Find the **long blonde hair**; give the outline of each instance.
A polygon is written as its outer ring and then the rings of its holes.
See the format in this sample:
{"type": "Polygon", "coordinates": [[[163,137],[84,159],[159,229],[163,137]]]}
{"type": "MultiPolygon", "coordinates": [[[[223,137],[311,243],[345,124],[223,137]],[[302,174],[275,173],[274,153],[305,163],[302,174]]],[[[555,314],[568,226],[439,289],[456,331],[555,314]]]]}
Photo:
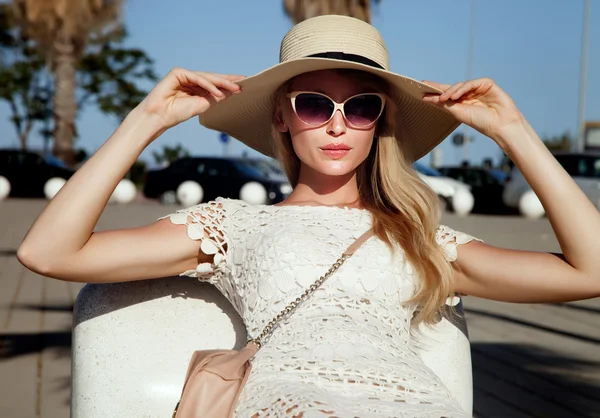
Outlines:
{"type": "MultiPolygon", "coordinates": [[[[375,234],[394,252],[395,243],[402,248],[406,260],[412,265],[415,275],[419,278],[414,296],[405,302],[417,306],[412,323],[413,327],[419,324],[431,325],[437,322],[447,297],[453,294],[452,277],[452,269],[441,248],[436,241],[436,234],[441,214],[439,198],[420,178],[405,157],[399,140],[395,136],[395,117],[396,107],[392,100],[387,100],[384,113],[378,122],[377,131],[378,138],[374,139],[369,155],[357,169],[357,179],[360,201],[363,207],[372,213],[375,234]]],[[[273,134],[276,154],[292,186],[298,185],[300,170],[300,161],[293,149],[290,134],[279,132],[275,127],[274,119],[273,134]]],[[[290,80],[279,88],[274,94],[273,99],[276,106],[282,104],[285,99],[290,80]]],[[[385,83],[378,79],[374,82],[381,87],[385,83]]]]}

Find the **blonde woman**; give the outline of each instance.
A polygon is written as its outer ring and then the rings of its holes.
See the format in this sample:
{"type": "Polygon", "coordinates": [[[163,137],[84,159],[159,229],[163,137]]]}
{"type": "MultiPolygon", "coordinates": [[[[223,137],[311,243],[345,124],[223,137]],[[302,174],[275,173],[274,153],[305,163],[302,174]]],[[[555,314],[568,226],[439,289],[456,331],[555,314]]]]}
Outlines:
{"type": "Polygon", "coordinates": [[[149,94],[84,166],[72,177],[39,216],[18,250],[19,261],[35,272],[58,279],[85,282],[128,281],[181,274],[214,283],[243,317],[250,338],[255,338],[273,317],[315,281],[355,239],[373,226],[375,234],[270,335],[253,359],[253,370],[236,406],[237,417],[461,417],[467,415],[433,372],[424,365],[415,350],[411,331],[417,324],[433,324],[446,298],[454,292],[509,302],[557,302],[600,297],[600,216],[595,208],[548,151],[508,95],[489,78],[448,85],[414,80],[391,72],[384,43],[373,26],[348,17],[321,16],[296,25],[282,41],[280,63],[251,78],[174,69],[149,94]],[[187,208],[141,228],[92,232],[115,187],[143,150],[166,130],[199,114],[202,125],[227,133],[264,154],[278,157],[295,189],[283,203],[271,206],[249,205],[237,199],[219,199],[187,208]],[[438,199],[411,169],[411,163],[435,147],[462,122],[495,140],[517,165],[542,202],[565,256],[490,247],[463,233],[439,225],[438,199]]]}

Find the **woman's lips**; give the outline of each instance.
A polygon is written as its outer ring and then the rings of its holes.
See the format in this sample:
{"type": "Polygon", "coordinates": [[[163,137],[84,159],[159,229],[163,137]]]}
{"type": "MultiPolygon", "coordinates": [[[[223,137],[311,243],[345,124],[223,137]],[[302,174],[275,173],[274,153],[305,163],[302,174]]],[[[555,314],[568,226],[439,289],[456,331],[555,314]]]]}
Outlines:
{"type": "Polygon", "coordinates": [[[321,149],[322,152],[329,157],[333,159],[338,159],[342,158],[350,152],[350,149],[340,149],[336,150],[332,149],[321,149]]]}

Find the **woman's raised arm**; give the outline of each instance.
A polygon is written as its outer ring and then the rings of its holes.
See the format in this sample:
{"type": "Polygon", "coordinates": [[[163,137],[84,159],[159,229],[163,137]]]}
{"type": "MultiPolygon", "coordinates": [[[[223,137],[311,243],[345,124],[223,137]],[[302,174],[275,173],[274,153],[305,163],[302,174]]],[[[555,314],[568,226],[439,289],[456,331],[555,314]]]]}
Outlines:
{"type": "Polygon", "coordinates": [[[519,302],[555,302],[600,297],[600,213],[575,182],[555,159],[517,108],[511,98],[490,79],[476,79],[450,86],[430,83],[444,91],[442,95],[428,95],[423,99],[446,109],[460,120],[493,139],[506,153],[520,170],[542,203],[563,253],[558,256],[547,253],[518,251],[497,248],[480,243],[469,243],[461,249],[456,265],[457,291],[491,299],[519,302]]]}
{"type": "Polygon", "coordinates": [[[240,91],[239,86],[233,82],[244,77],[195,72],[181,69],[174,69],[158,83],[144,100],[129,114],[115,132],[85,164],[78,170],[49,203],[31,227],[17,251],[17,257],[24,266],[43,275],[60,279],[91,282],[109,277],[111,281],[122,281],[164,276],[180,272],[182,267],[196,265],[199,257],[197,244],[187,239],[184,226],[171,225],[166,221],[139,228],[93,233],[99,218],[116,186],[140,155],[143,150],[164,131],[203,112],[214,103],[240,91]]]}

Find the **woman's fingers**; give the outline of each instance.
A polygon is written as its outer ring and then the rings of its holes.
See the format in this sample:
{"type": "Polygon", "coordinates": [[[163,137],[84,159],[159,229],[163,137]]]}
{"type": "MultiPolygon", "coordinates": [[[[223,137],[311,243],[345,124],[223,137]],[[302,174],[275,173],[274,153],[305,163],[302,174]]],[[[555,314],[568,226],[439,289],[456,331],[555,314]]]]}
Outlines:
{"type": "Polygon", "coordinates": [[[181,68],[174,68],[171,72],[173,76],[171,84],[171,88],[175,91],[179,90],[187,93],[204,97],[208,96],[212,96],[217,99],[222,99],[229,96],[224,92],[234,93],[238,93],[242,90],[239,85],[234,82],[239,81],[245,78],[245,76],[230,74],[222,74],[202,72],[186,70],[181,68]]]}
{"type": "Polygon", "coordinates": [[[422,99],[423,101],[435,104],[437,104],[440,102],[439,99],[440,95],[439,94],[435,94],[429,93],[427,94],[425,94],[422,99]]]}
{"type": "MultiPolygon", "coordinates": [[[[484,80],[485,79],[475,79],[462,82],[459,82],[452,85],[423,80],[423,83],[443,91],[439,96],[439,101],[444,102],[451,100],[456,101],[470,91],[475,90],[481,86],[484,80]]],[[[436,95],[428,93],[423,98],[425,101],[432,102],[434,101],[430,98],[436,95]]]]}
{"type": "Polygon", "coordinates": [[[176,89],[182,90],[196,87],[202,89],[195,93],[201,96],[205,96],[207,92],[217,98],[222,98],[224,95],[223,90],[235,93],[240,91],[240,87],[232,81],[218,75],[214,75],[209,73],[204,73],[180,69],[176,69],[172,71],[177,82],[176,89]]]}
{"type": "Polygon", "coordinates": [[[453,85],[449,88],[444,91],[440,96],[440,102],[444,102],[450,99],[454,94],[456,92],[465,84],[464,82],[460,82],[453,85]]]}
{"type": "Polygon", "coordinates": [[[470,93],[479,90],[487,79],[476,79],[463,82],[459,82],[453,85],[442,84],[431,82],[423,82],[444,91],[438,95],[430,93],[424,95],[423,101],[436,104],[443,104],[449,101],[457,101],[470,93]]]}
{"type": "Polygon", "coordinates": [[[487,93],[494,85],[494,81],[488,78],[479,78],[455,84],[444,92],[440,97],[440,101],[444,102],[448,100],[456,101],[462,98],[468,97],[472,97],[472,94],[479,95],[487,93]]]}
{"type": "Polygon", "coordinates": [[[467,93],[471,91],[473,91],[480,87],[482,81],[478,80],[472,80],[470,81],[465,83],[453,92],[450,97],[451,100],[457,100],[459,99],[467,93]]]}
{"type": "Polygon", "coordinates": [[[211,94],[217,97],[221,97],[223,95],[220,91],[215,84],[208,80],[205,74],[201,74],[191,71],[179,69],[173,70],[174,76],[178,83],[177,89],[181,90],[185,87],[187,88],[191,87],[196,86],[200,87],[211,94]]]}
{"type": "Polygon", "coordinates": [[[141,106],[145,112],[151,115],[157,115],[164,128],[167,129],[179,123],[205,111],[215,104],[241,91],[240,86],[235,83],[246,77],[240,75],[208,73],[187,70],[182,68],[173,68],[152,90],[144,99],[141,106]]]}
{"type": "Polygon", "coordinates": [[[196,98],[200,100],[205,100],[211,105],[219,102],[235,94],[228,90],[224,89],[218,89],[221,94],[222,95],[208,94],[205,92],[207,91],[200,87],[188,87],[182,88],[182,92],[183,92],[192,98],[196,98]]]}
{"type": "Polygon", "coordinates": [[[239,85],[228,79],[219,75],[209,73],[205,73],[201,75],[213,84],[213,85],[219,89],[223,89],[229,91],[233,93],[239,92],[241,90],[239,85]]]}

